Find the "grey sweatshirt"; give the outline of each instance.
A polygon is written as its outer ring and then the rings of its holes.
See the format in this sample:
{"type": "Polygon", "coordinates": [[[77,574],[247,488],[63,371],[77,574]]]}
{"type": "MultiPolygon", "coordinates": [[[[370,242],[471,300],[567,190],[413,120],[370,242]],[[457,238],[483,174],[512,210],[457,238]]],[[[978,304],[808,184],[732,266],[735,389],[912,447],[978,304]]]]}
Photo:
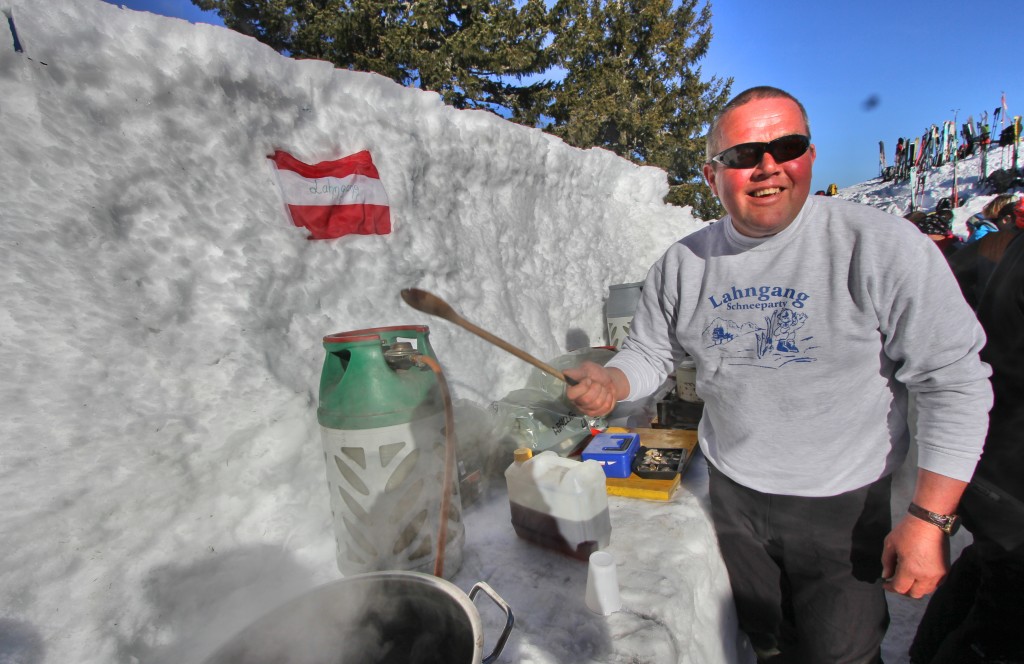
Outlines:
{"type": "Polygon", "coordinates": [[[627,340],[608,365],[623,369],[631,385],[630,401],[651,394],[688,352],[697,362],[697,391],[706,403],[698,434],[702,452],[719,470],[744,486],[767,493],[806,496],[830,496],[861,487],[893,471],[906,458],[909,442],[907,414],[908,392],[915,394],[920,467],[953,478],[969,481],[978,460],[987,428],[987,412],[991,405],[990,370],[978,357],[985,337],[937,246],[910,222],[867,206],[813,195],[790,226],[774,237],[755,239],[738,234],[727,217],[676,242],[649,271],[627,340]]]}

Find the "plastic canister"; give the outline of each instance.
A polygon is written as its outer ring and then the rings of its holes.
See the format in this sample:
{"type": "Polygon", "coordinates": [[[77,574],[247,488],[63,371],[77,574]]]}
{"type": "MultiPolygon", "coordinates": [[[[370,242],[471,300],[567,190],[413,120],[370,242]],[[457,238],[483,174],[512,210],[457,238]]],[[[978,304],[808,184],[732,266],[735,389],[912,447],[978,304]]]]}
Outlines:
{"type": "Polygon", "coordinates": [[[683,360],[678,366],[676,372],[677,392],[680,399],[687,402],[694,403],[703,403],[703,399],[699,397],[696,391],[696,368],[695,361],[689,358],[683,360]]]}
{"type": "Polygon", "coordinates": [[[597,461],[578,461],[561,457],[549,450],[531,458],[529,449],[516,450],[516,459],[505,472],[509,496],[512,526],[519,537],[586,561],[591,553],[609,544],[611,531],[604,470],[597,461]]]}
{"type": "MultiPolygon", "coordinates": [[[[318,412],[334,526],[338,568],[345,576],[383,570],[431,572],[435,560],[444,473],[445,442],[443,404],[435,374],[428,368],[412,363],[410,351],[435,359],[425,326],[371,328],[330,335],[323,340],[326,356],[321,376],[318,412]]],[[[465,535],[457,482],[453,483],[447,522],[444,573],[450,579],[460,568],[465,535]]]]}
{"type": "Polygon", "coordinates": [[[641,295],[643,282],[612,285],[609,288],[609,295],[606,305],[606,326],[609,345],[619,348],[629,332],[634,314],[641,295]]]}
{"type": "Polygon", "coordinates": [[[640,446],[638,434],[632,432],[620,433],[602,432],[593,437],[581,454],[581,458],[585,460],[592,459],[602,465],[603,471],[607,477],[618,478],[626,478],[631,475],[633,462],[640,446]]]}

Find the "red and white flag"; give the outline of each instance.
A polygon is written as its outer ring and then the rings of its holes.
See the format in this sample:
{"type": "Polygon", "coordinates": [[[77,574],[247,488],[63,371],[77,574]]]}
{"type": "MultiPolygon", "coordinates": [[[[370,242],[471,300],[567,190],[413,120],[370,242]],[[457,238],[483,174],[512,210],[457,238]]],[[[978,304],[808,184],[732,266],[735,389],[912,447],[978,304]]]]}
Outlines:
{"type": "Polygon", "coordinates": [[[333,161],[326,161],[311,165],[301,162],[288,153],[278,150],[270,158],[275,165],[279,184],[289,214],[295,226],[304,227],[311,231],[310,239],[329,239],[351,234],[389,234],[391,230],[390,213],[387,196],[368,150],[333,161]]]}

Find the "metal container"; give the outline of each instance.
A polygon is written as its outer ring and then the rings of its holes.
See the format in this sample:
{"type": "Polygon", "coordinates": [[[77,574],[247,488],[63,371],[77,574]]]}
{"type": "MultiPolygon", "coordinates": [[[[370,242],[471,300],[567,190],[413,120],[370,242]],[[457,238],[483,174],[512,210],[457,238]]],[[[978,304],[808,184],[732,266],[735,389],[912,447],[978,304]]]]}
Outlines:
{"type": "Polygon", "coordinates": [[[476,583],[468,595],[448,581],[417,572],[377,572],[346,578],[323,585],[273,610],[237,634],[206,660],[204,664],[486,664],[496,661],[514,625],[512,610],[485,582],[476,583]],[[480,591],[488,595],[506,615],[506,622],[489,655],[484,658],[484,638],[481,619],[473,600],[480,591]]]}
{"type": "Polygon", "coordinates": [[[691,403],[704,404],[703,399],[699,397],[696,391],[697,373],[695,360],[688,358],[682,361],[678,366],[676,372],[677,393],[681,400],[691,403]]]}
{"type": "MultiPolygon", "coordinates": [[[[445,439],[443,406],[436,376],[430,369],[413,363],[410,356],[415,353],[435,359],[425,326],[367,328],[324,337],[326,356],[321,376],[318,414],[336,539],[338,568],[346,576],[384,570],[430,571],[434,562],[439,528],[444,466],[445,439]]],[[[453,481],[451,503],[445,519],[447,523],[444,570],[449,579],[460,568],[465,534],[457,482],[453,481]]]]}

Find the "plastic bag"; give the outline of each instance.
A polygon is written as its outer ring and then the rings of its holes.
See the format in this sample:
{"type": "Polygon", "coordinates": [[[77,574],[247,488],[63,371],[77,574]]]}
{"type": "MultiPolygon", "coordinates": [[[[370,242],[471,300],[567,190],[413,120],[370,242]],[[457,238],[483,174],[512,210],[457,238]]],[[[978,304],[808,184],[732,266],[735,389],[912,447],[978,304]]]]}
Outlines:
{"type": "Polygon", "coordinates": [[[531,448],[535,454],[550,450],[562,456],[570,455],[593,430],[606,428],[607,424],[604,418],[592,418],[576,413],[566,402],[563,397],[553,398],[549,392],[534,388],[524,388],[510,393],[502,399],[491,404],[491,409],[496,418],[496,429],[509,453],[517,447],[531,448]]]}

